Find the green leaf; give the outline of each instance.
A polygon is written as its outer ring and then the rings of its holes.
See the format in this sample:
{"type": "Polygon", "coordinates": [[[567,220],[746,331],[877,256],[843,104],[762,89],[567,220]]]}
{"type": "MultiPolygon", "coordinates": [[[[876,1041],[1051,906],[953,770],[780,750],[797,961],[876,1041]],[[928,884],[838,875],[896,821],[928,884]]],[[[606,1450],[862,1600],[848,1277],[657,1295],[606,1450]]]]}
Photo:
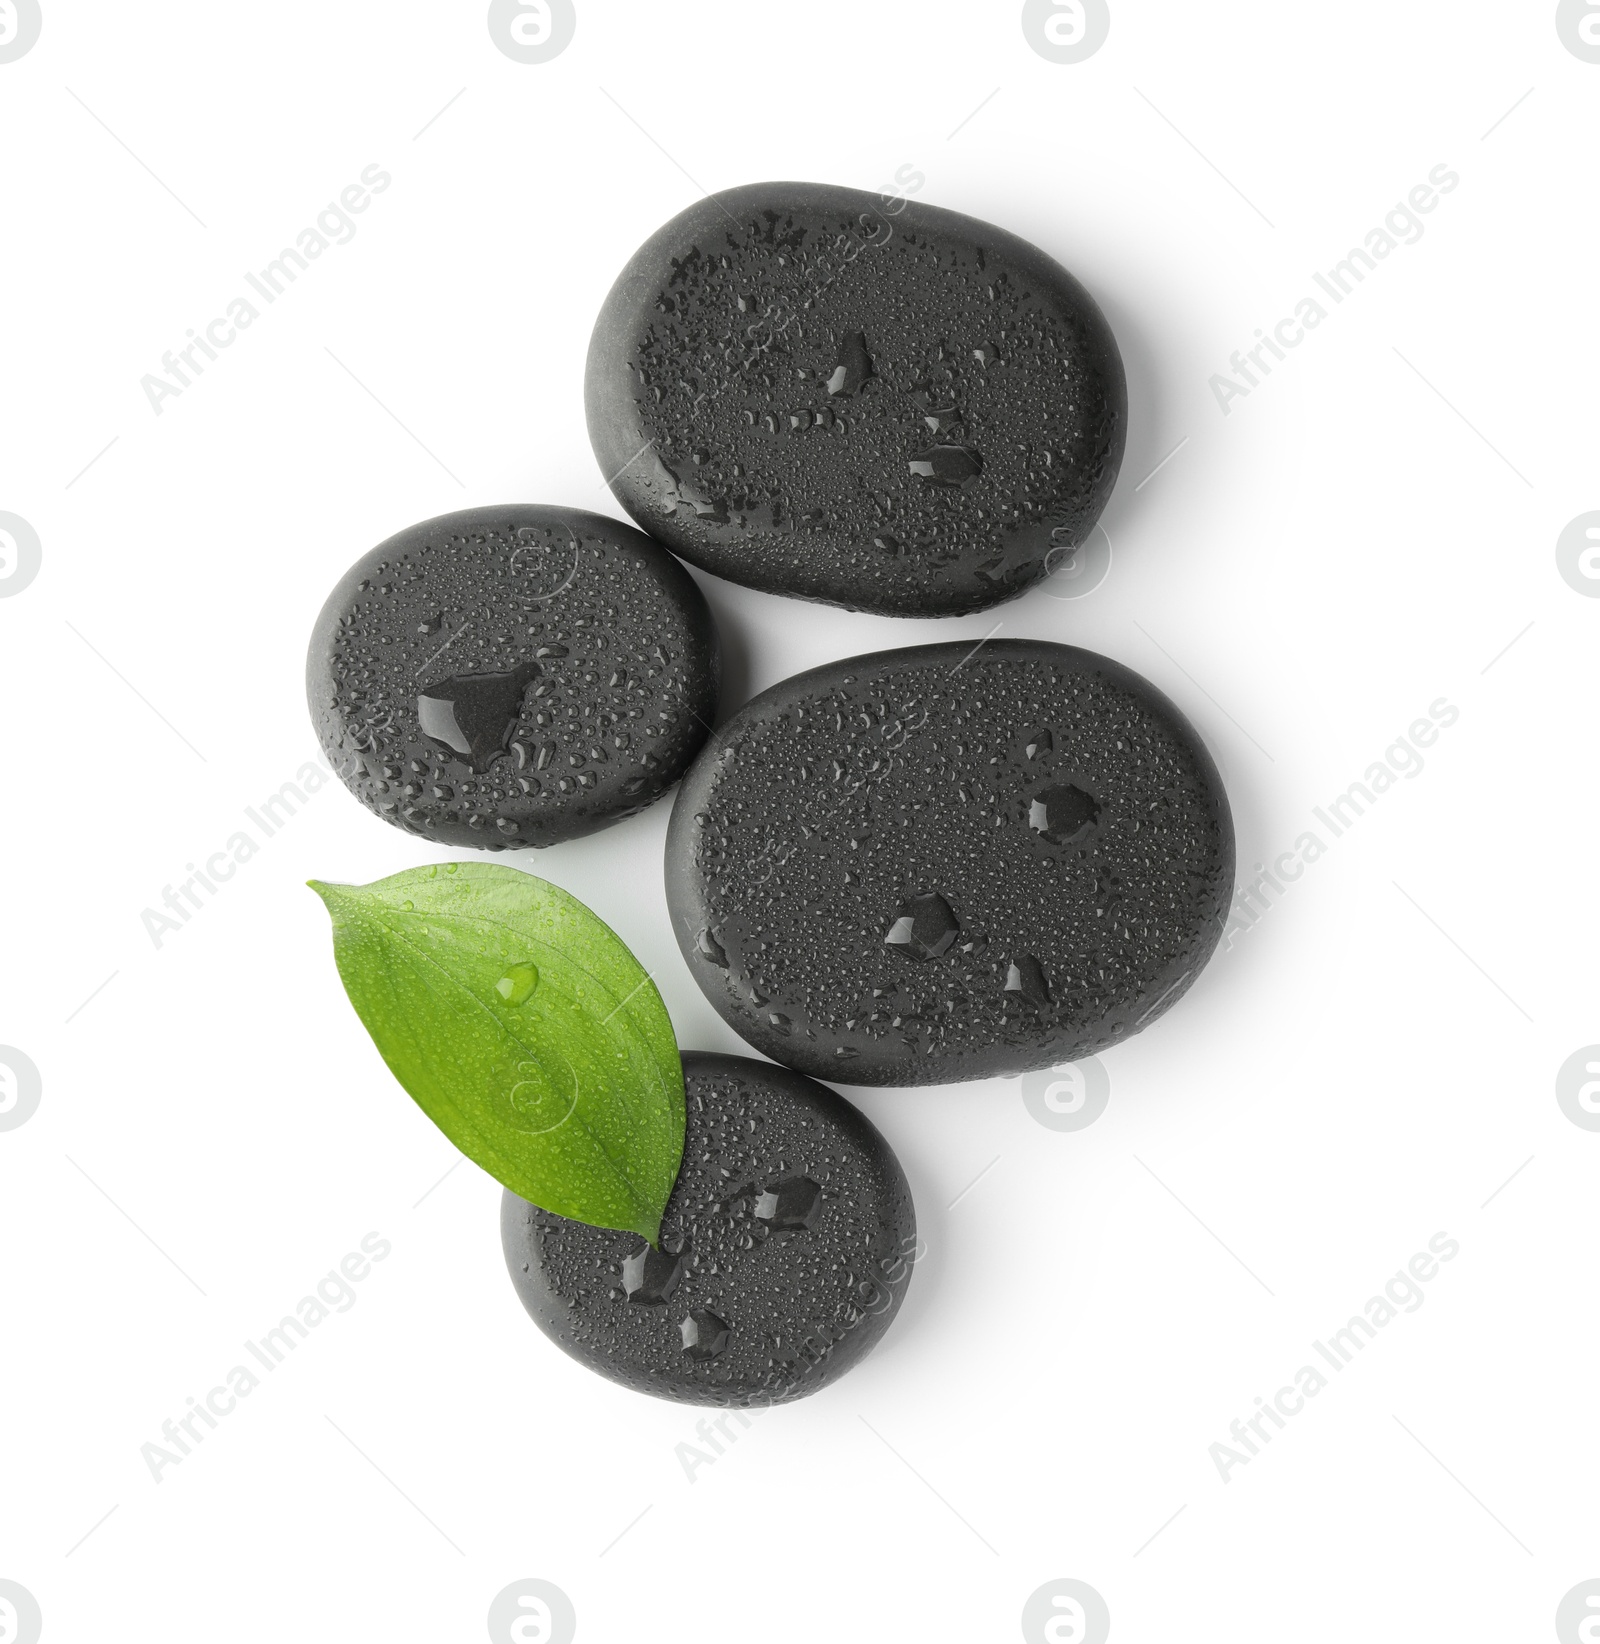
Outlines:
{"type": "Polygon", "coordinates": [[[652,981],[618,937],[582,903],[548,882],[506,866],[454,863],[413,869],[362,887],[310,882],[332,914],[337,969],[352,1004],[399,1083],[457,1147],[510,1190],[549,1211],[593,1225],[637,1232],[654,1245],[681,1160],[686,1122],[682,1066],[670,1018],[652,981]]]}

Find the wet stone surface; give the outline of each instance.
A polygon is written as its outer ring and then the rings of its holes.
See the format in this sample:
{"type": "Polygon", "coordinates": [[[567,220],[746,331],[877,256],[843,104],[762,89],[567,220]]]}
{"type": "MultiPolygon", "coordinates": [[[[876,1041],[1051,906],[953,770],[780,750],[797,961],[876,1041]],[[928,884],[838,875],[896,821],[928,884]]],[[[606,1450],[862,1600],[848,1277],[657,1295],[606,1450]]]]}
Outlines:
{"type": "Polygon", "coordinates": [[[860,1113],[831,1090],[784,1069],[750,1059],[685,1053],[687,1128],[684,1161],[664,1218],[660,1252],[651,1251],[636,1235],[597,1229],[541,1211],[508,1192],[503,1198],[502,1238],[511,1277],[526,1308],[544,1332],[579,1362],[632,1389],[686,1402],[741,1407],[789,1401],[828,1385],[863,1357],[883,1334],[904,1299],[916,1253],[915,1217],[908,1183],[886,1141],[860,1113]]]}
{"type": "Polygon", "coordinates": [[[826,185],[770,183],[729,190],[701,201],[664,226],[635,255],[607,297],[591,340],[585,386],[591,442],[619,501],[643,526],[691,564],[752,587],[865,610],[920,616],[977,610],[1022,593],[1086,538],[1114,488],[1126,436],[1126,385],[1119,353],[1102,313],[1084,288],[1042,250],[989,223],[912,201],[888,215],[879,196],[826,185]]]}
{"type": "Polygon", "coordinates": [[[814,1077],[860,1085],[915,1085],[1021,1073],[1096,1054],[1148,1025],[1180,999],[1216,947],[1233,890],[1234,848],[1230,810],[1215,766],[1181,713],[1146,680],[1104,657],[1041,641],[993,639],[974,652],[967,640],[842,660],[781,683],[749,704],[714,736],[677,795],[667,837],[666,884],[679,945],[702,990],[728,1023],[758,1051],[814,1077]]]}
{"type": "Polygon", "coordinates": [[[493,849],[548,845],[588,833],[642,809],[676,782],[705,739],[716,705],[719,650],[711,615],[698,589],[674,558],[629,525],[577,510],[511,504],[448,515],[404,530],[359,560],[330,595],[318,619],[308,653],[307,686],[312,718],[326,755],[345,784],[367,807],[400,828],[439,843],[493,849]]]}

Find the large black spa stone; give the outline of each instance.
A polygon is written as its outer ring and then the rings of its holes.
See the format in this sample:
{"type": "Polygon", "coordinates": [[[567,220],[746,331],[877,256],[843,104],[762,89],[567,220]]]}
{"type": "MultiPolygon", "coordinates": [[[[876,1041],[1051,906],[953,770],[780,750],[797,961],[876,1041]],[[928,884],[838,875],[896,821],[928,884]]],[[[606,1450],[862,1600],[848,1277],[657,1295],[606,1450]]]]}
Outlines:
{"type": "Polygon", "coordinates": [[[1218,942],[1232,891],[1234,852],[1230,811],[1214,764],[1179,710],[1143,678],[1102,656],[1042,641],[997,639],[909,648],[835,662],[783,682],[751,702],[713,737],[678,791],[666,841],[666,887],[676,935],[694,976],[723,1018],[758,1051],[812,1076],[865,1085],[915,1085],[1021,1073],[1097,1053],[1141,1029],[1183,996],[1218,942]]]}
{"type": "Polygon", "coordinates": [[[546,1213],[507,1191],[502,1202],[502,1239],[510,1274],[524,1305],[543,1331],[580,1363],[634,1390],[692,1403],[745,1407],[788,1401],[818,1391],[858,1362],[882,1336],[903,1300],[917,1252],[914,1210],[908,1184],[887,1142],[863,1115],[833,1091],[782,1068],[744,1058],[685,1052],[687,1127],[682,1167],[663,1220],[660,1250],[653,1250],[636,1235],[602,1230],[546,1213]]]}
{"type": "Polygon", "coordinates": [[[308,700],[321,745],[346,787],[386,821],[437,843],[494,849],[549,845],[594,831],[644,807],[677,781],[705,739],[715,712],[720,650],[711,614],[694,581],[670,555],[629,525],[578,510],[508,504],[446,515],[404,530],[357,561],[329,597],[314,628],[307,663],[308,700]]]}
{"type": "Polygon", "coordinates": [[[691,564],[751,587],[869,611],[922,616],[974,611],[1015,596],[1056,568],[1087,536],[1112,492],[1125,444],[1127,405],[1123,365],[1107,322],[1082,284],[1037,247],[998,227],[936,207],[826,185],[769,182],[713,194],[668,222],[637,251],[607,296],[590,343],[585,389],[591,442],[619,501],[645,528],[691,564]]]}

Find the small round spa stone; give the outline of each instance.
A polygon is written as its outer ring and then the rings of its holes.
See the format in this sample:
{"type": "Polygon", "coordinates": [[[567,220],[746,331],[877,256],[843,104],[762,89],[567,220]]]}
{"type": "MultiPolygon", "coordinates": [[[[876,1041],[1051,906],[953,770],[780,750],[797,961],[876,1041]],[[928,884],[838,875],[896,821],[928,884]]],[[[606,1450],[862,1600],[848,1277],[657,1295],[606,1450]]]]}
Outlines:
{"type": "Polygon", "coordinates": [[[683,1163],[664,1217],[659,1251],[635,1235],[598,1229],[539,1210],[508,1191],[502,1201],[502,1240],[511,1277],[527,1310],[542,1330],[580,1363],[634,1390],[691,1403],[746,1407],[791,1401],[828,1385],[861,1359],[881,1337],[901,1305],[918,1252],[912,1198],[903,1172],[884,1138],[863,1115],[833,1091],[786,1069],[744,1058],[692,1052],[684,1053],[687,1123],[683,1163]]]}
{"type": "Polygon", "coordinates": [[[1217,945],[1233,889],[1234,847],[1230,812],[1216,767],[1179,710],[1143,678],[1102,656],[1042,641],[997,639],[909,648],[835,662],[781,683],[750,703],[712,738],[677,793],[666,843],[666,887],[676,935],[695,978],[724,1019],[757,1050],[811,1076],[864,1085],[914,1085],[1018,1074],[1098,1053],[1144,1027],[1181,997],[1217,945]]]}
{"type": "Polygon", "coordinates": [[[507,504],[446,515],[403,530],[358,561],[330,595],[314,628],[307,663],[308,700],[321,745],[346,787],[386,821],[437,843],[490,849],[549,845],[589,833],[645,807],[677,781],[705,740],[716,706],[720,647],[709,609],[691,578],[672,557],[632,526],[575,509],[507,504]]]}
{"type": "Polygon", "coordinates": [[[769,182],[713,194],[670,221],[639,249],[609,292],[592,336],[586,374],[587,425],[599,461],[621,505],[649,531],[691,564],[756,589],[887,614],[926,616],[975,611],[1015,596],[1051,572],[1089,534],[1111,493],[1123,454],[1128,410],[1123,366],[1108,323],[1082,284],[1037,247],[998,227],[937,207],[826,185],[769,182]]]}

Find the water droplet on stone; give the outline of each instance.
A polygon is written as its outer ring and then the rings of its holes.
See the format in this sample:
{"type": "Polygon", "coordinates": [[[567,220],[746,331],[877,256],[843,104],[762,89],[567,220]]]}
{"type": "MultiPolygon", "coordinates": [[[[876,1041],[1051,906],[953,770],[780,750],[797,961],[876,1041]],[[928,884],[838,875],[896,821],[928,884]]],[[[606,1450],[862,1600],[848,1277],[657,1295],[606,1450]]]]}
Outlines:
{"type": "Polygon", "coordinates": [[[872,364],[862,331],[846,332],[840,342],[836,366],[827,383],[829,394],[835,396],[852,396],[872,373],[872,364]]]}
{"type": "Polygon", "coordinates": [[[514,1006],[521,1006],[532,996],[539,981],[539,972],[532,963],[523,962],[509,966],[506,972],[495,984],[496,990],[503,1000],[514,1006]]]}
{"type": "Polygon", "coordinates": [[[698,953],[709,962],[723,969],[728,969],[728,958],[726,952],[708,927],[700,931],[696,944],[698,953]]]}
{"type": "Polygon", "coordinates": [[[629,1303],[646,1306],[663,1305],[669,1300],[682,1275],[682,1264],[680,1256],[645,1245],[639,1251],[624,1259],[622,1266],[623,1287],[629,1303]]]}
{"type": "Polygon", "coordinates": [[[1005,991],[1019,996],[1029,1004],[1042,1010],[1052,1002],[1048,982],[1038,959],[1025,953],[1009,963],[1005,991]]]}
{"type": "Polygon", "coordinates": [[[1025,746],[1026,757],[1031,761],[1043,754],[1053,751],[1054,741],[1052,732],[1047,728],[1043,728],[1031,734],[1025,746]]]}
{"type": "Polygon", "coordinates": [[[1029,825],[1051,843],[1062,845],[1072,842],[1087,832],[1099,818],[1100,805],[1089,793],[1074,784],[1065,784],[1044,789],[1030,802],[1029,825]]]}
{"type": "Polygon", "coordinates": [[[810,1230],[815,1227],[822,1208],[822,1190],[816,1182],[802,1175],[785,1175],[768,1181],[754,1208],[755,1217],[766,1222],[774,1229],[797,1229],[810,1230]]]}
{"type": "Polygon", "coordinates": [[[716,1357],[725,1349],[731,1334],[730,1325],[708,1309],[696,1308],[680,1324],[683,1351],[690,1359],[707,1360],[716,1357]]]}
{"type": "Polygon", "coordinates": [[[519,717],[526,688],[541,670],[532,661],[510,671],[456,676],[424,688],[416,700],[420,728],[429,738],[453,756],[469,764],[475,773],[482,774],[504,751],[519,717]]]}
{"type": "Polygon", "coordinates": [[[947,486],[959,486],[976,477],[982,470],[982,459],[979,453],[967,447],[950,444],[938,444],[926,448],[909,460],[910,473],[931,484],[947,486]]]}
{"type": "Polygon", "coordinates": [[[939,957],[949,949],[960,931],[959,920],[943,897],[935,892],[913,897],[901,904],[898,915],[885,937],[886,944],[898,947],[909,956],[922,960],[939,957]]]}
{"type": "Polygon", "coordinates": [[[930,432],[936,435],[942,435],[954,429],[962,420],[961,412],[947,391],[924,388],[914,391],[912,399],[923,414],[923,421],[930,432]]]}

